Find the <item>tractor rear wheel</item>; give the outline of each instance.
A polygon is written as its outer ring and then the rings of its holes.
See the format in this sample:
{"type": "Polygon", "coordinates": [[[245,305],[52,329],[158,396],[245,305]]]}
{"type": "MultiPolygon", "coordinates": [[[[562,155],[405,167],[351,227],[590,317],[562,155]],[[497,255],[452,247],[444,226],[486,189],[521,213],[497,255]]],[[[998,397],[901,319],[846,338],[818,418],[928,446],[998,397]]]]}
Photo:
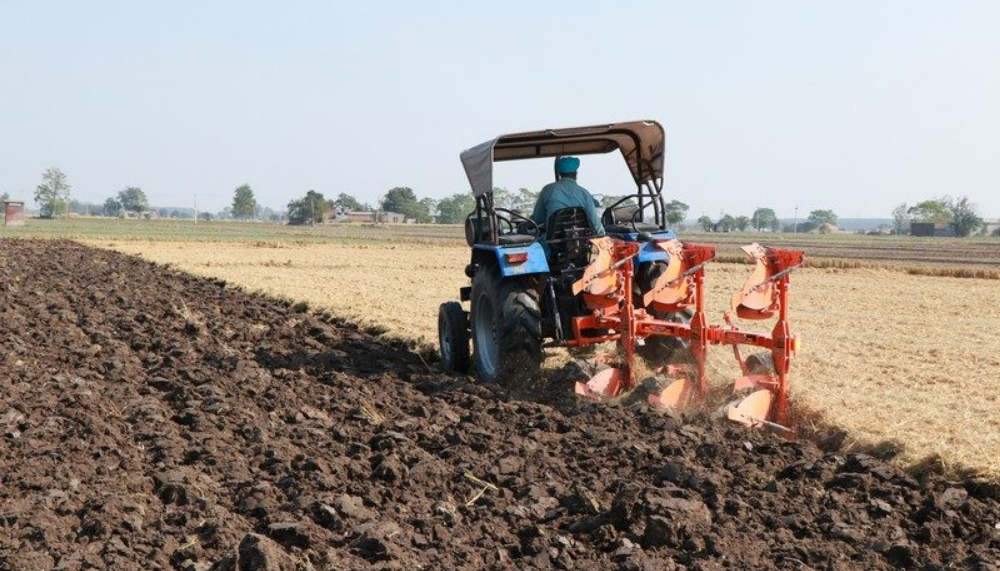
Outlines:
{"type": "MultiPolygon", "coordinates": [[[[667,361],[688,360],[689,354],[690,342],[684,339],[669,337],[648,337],[643,346],[637,348],[637,353],[648,362],[659,364],[667,361]]],[[[654,310],[649,311],[658,319],[678,323],[689,324],[693,316],[693,311],[686,309],[682,312],[670,313],[658,312],[654,310]]]]}
{"type": "Polygon", "coordinates": [[[484,264],[479,267],[473,280],[471,296],[471,318],[475,368],[480,379],[485,382],[502,384],[508,387],[517,387],[539,375],[542,361],[542,324],[538,290],[529,280],[522,278],[502,278],[498,268],[484,264]]]}
{"type": "MultiPolygon", "coordinates": [[[[673,360],[684,360],[688,359],[689,342],[680,338],[658,337],[650,337],[645,340],[645,344],[636,348],[636,352],[649,363],[658,364],[673,360]]],[[[642,296],[653,287],[656,281],[667,269],[666,263],[662,262],[641,263],[636,274],[633,298],[637,300],[642,300],[642,296]]],[[[648,306],[647,311],[657,319],[686,324],[690,322],[694,312],[689,309],[675,313],[659,312],[648,306]]]]}
{"type": "Polygon", "coordinates": [[[469,319],[459,302],[451,301],[440,305],[438,322],[440,355],[443,370],[447,373],[453,373],[468,374],[470,367],[470,348],[469,319]]]}

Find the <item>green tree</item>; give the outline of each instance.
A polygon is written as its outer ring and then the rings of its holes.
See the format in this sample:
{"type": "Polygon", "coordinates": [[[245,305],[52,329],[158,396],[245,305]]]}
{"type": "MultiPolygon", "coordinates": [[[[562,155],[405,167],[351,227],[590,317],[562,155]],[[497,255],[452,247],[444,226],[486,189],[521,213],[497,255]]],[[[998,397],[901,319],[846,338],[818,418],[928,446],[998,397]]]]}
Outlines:
{"type": "Polygon", "coordinates": [[[837,224],[838,216],[831,210],[814,210],[810,212],[807,220],[814,228],[818,228],[828,224],[835,227],[837,224]]]}
{"type": "Polygon", "coordinates": [[[518,190],[516,202],[517,202],[517,209],[523,212],[531,213],[532,212],[540,194],[540,191],[534,191],[523,187],[518,190]]]}
{"type": "Polygon", "coordinates": [[[433,223],[437,214],[438,201],[430,197],[426,197],[418,201],[421,207],[421,211],[417,217],[416,217],[419,223],[433,223]]]}
{"type": "Polygon", "coordinates": [[[34,199],[40,208],[40,215],[44,218],[52,218],[67,212],[70,197],[71,187],[67,182],[66,176],[59,168],[52,167],[45,170],[42,175],[43,182],[36,187],[34,199]]]}
{"type": "Polygon", "coordinates": [[[366,211],[365,205],[363,205],[352,195],[341,192],[333,202],[335,206],[349,212],[361,212],[366,211]]]}
{"type": "Polygon", "coordinates": [[[122,204],[116,197],[110,197],[106,199],[102,208],[102,215],[110,217],[119,217],[122,211],[122,204]]]}
{"type": "Polygon", "coordinates": [[[742,232],[747,230],[750,226],[750,222],[751,222],[750,218],[744,215],[736,217],[735,221],[737,229],[742,232]]]}
{"type": "Polygon", "coordinates": [[[4,202],[9,200],[9,193],[5,192],[0,197],[0,202],[4,202]]]}
{"type": "Polygon", "coordinates": [[[689,209],[688,205],[678,200],[673,200],[665,205],[666,220],[670,225],[675,227],[681,224],[686,218],[689,209]]]}
{"type": "Polygon", "coordinates": [[[86,215],[88,211],[88,203],[83,202],[76,199],[71,199],[69,202],[68,211],[73,214],[86,215]]]}
{"type": "Polygon", "coordinates": [[[384,196],[381,203],[382,210],[406,215],[412,218],[416,217],[411,215],[414,211],[418,202],[417,198],[413,190],[408,187],[396,187],[389,190],[384,196]]]}
{"type": "Polygon", "coordinates": [[[149,205],[148,200],[144,192],[138,187],[127,187],[118,193],[118,200],[124,210],[128,212],[141,213],[149,209],[149,205]]]}
{"type": "Polygon", "coordinates": [[[467,215],[475,209],[475,200],[470,193],[458,193],[445,198],[439,201],[437,205],[438,211],[438,222],[444,224],[459,224],[463,223],[467,215]]]}
{"type": "Polygon", "coordinates": [[[975,206],[966,195],[954,201],[952,199],[948,201],[949,210],[952,218],[950,224],[957,236],[962,237],[966,237],[984,226],[984,221],[978,214],[975,206]]]}
{"type": "Polygon", "coordinates": [[[516,194],[504,188],[498,187],[494,187],[493,192],[493,202],[495,208],[502,208],[511,210],[516,209],[518,202],[518,198],[516,194]]]}
{"type": "Polygon", "coordinates": [[[697,221],[705,232],[710,232],[714,230],[715,224],[711,218],[706,215],[702,215],[697,221]]]}
{"type": "Polygon", "coordinates": [[[895,234],[899,235],[908,234],[910,226],[910,214],[906,203],[901,203],[892,210],[893,226],[895,234]]]}
{"type": "Polygon", "coordinates": [[[751,217],[751,224],[757,231],[761,231],[765,229],[769,229],[776,230],[776,225],[778,224],[778,220],[774,210],[770,208],[762,207],[755,210],[751,217]]]}
{"type": "Polygon", "coordinates": [[[946,224],[951,222],[952,214],[949,208],[950,199],[947,196],[942,198],[925,200],[907,209],[907,213],[912,216],[913,221],[920,222],[929,222],[946,224]]]}
{"type": "Polygon", "coordinates": [[[276,213],[271,207],[263,206],[258,203],[257,207],[255,211],[255,218],[259,220],[272,221],[281,218],[280,214],[276,213]]]}
{"type": "Polygon", "coordinates": [[[735,230],[737,226],[737,222],[735,218],[728,214],[724,214],[720,220],[719,223],[723,232],[731,232],[735,230]]]}
{"type": "Polygon", "coordinates": [[[254,218],[257,207],[257,202],[252,188],[247,184],[243,184],[235,189],[232,204],[232,216],[237,219],[250,219],[254,218]]]}
{"type": "Polygon", "coordinates": [[[290,224],[304,224],[323,223],[329,212],[330,204],[325,198],[323,194],[313,190],[309,190],[303,198],[289,202],[288,205],[288,213],[290,224]]]}
{"type": "Polygon", "coordinates": [[[408,219],[415,219],[419,222],[428,222],[431,218],[430,204],[426,198],[423,202],[419,200],[413,190],[407,187],[395,187],[387,192],[383,198],[381,205],[382,210],[389,212],[394,212],[402,214],[408,219]]]}

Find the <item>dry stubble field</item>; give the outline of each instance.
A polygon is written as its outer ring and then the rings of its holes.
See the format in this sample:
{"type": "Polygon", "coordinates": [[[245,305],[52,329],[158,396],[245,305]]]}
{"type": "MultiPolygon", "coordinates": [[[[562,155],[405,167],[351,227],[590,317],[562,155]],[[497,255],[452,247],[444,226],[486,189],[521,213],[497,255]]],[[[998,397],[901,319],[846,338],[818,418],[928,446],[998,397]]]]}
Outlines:
{"type": "MultiPolygon", "coordinates": [[[[1000,421],[997,417],[1000,362],[1000,280],[914,276],[897,269],[802,269],[793,276],[793,326],[803,338],[803,349],[793,371],[793,398],[807,409],[820,412],[826,422],[845,429],[852,444],[900,450],[897,460],[904,465],[937,465],[950,472],[976,471],[998,480],[1000,474],[1000,421]]],[[[435,343],[437,305],[453,297],[466,281],[462,271],[468,260],[468,249],[454,241],[387,240],[316,243],[268,241],[229,242],[88,240],[90,244],[137,255],[203,276],[213,276],[272,294],[305,300],[315,307],[425,343],[435,343]]],[[[719,319],[730,295],[742,282],[750,267],[733,264],[717,264],[708,270],[709,304],[719,319]]],[[[727,349],[715,348],[711,364],[715,383],[726,383],[738,372],[727,349]]]]}

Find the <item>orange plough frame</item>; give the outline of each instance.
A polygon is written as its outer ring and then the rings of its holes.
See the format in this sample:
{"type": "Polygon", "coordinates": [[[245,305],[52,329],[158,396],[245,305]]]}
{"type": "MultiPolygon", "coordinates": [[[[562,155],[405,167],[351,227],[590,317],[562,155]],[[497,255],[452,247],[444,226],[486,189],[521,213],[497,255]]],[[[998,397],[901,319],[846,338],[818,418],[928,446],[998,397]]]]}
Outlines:
{"type": "Polygon", "coordinates": [[[582,346],[616,340],[619,350],[619,366],[601,371],[586,383],[576,383],[576,393],[595,401],[616,397],[635,388],[634,355],[636,345],[651,337],[672,337],[687,341],[695,364],[690,373],[672,382],[660,392],[649,396],[651,404],[673,408],[683,407],[695,398],[703,399],[706,392],[705,363],[708,347],[712,345],[731,345],[743,374],[734,384],[734,392],[750,394],[725,412],[729,419],[748,426],[766,426],[787,431],[788,381],[790,366],[799,346],[799,339],[791,334],[788,317],[789,274],[804,263],[804,254],[799,251],[770,248],[754,244],[741,248],[756,263],[753,272],[739,292],[732,298],[730,310],[724,314],[724,324],[708,324],[704,308],[704,269],[715,257],[715,247],[682,242],[675,239],[655,242],[668,256],[667,269],[645,293],[638,308],[633,297],[634,264],[641,244],[603,237],[592,240],[596,254],[580,279],[573,285],[573,292],[583,298],[591,314],[572,319],[572,337],[565,345],[582,346]],[[739,350],[743,344],[770,351],[773,368],[768,372],[751,371],[739,350]],[[734,313],[737,318],[755,320],[777,318],[770,335],[740,330],[733,320],[734,313]],[[646,307],[660,314],[693,311],[689,324],[657,319],[646,307]]]}

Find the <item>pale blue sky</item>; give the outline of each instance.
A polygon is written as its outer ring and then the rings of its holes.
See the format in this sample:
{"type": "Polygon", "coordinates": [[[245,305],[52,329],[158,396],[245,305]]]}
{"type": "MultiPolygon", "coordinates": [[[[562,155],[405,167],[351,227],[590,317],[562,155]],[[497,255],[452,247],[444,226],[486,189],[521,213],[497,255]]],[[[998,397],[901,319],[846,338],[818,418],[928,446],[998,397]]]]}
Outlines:
{"type": "MultiPolygon", "coordinates": [[[[830,207],[843,216],[887,216],[894,204],[947,193],[970,196],[987,216],[1000,217],[1000,1],[677,2],[262,2],[0,1],[0,191],[29,197],[44,168],[56,165],[66,172],[79,200],[100,201],[128,185],[142,186],[155,205],[190,206],[195,192],[203,209],[222,209],[239,183],[250,182],[262,203],[279,208],[312,187],[331,196],[345,190],[368,202],[393,185],[411,186],[418,194],[439,197],[468,190],[457,153],[501,132],[642,118],[656,118],[667,127],[667,193],[692,205],[691,216],[748,213],[757,205],[773,206],[782,216],[830,207]]],[[[585,158],[580,180],[595,193],[622,194],[631,188],[618,158],[585,158]]],[[[551,166],[537,163],[499,166],[498,184],[537,188],[549,181],[551,166]]]]}

